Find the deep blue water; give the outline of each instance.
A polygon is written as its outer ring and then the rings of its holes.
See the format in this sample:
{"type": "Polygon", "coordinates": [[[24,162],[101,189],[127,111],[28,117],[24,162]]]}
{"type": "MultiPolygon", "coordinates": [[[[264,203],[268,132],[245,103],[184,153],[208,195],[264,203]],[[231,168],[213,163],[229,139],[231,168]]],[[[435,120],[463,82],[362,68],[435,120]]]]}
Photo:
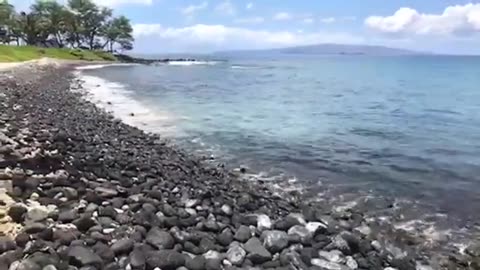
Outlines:
{"type": "Polygon", "coordinates": [[[327,187],[349,192],[356,191],[412,199],[434,207],[442,212],[458,214],[468,219],[477,219],[480,211],[480,57],[421,56],[405,57],[332,56],[328,57],[298,58],[292,57],[279,60],[259,59],[255,60],[237,59],[201,65],[180,66],[174,65],[111,67],[84,72],[122,85],[117,86],[128,100],[138,102],[137,106],[124,106],[120,111],[127,114],[135,111],[139,104],[164,117],[154,120],[136,115],[139,121],[185,148],[214,155],[221,161],[231,166],[246,166],[253,172],[278,179],[295,179],[313,194],[327,187]]]}

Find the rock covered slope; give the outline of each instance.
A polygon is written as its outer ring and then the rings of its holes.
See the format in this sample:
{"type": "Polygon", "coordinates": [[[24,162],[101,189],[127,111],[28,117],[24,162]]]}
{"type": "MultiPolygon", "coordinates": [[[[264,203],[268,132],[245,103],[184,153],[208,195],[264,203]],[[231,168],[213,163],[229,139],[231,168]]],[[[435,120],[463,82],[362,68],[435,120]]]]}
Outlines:
{"type": "Polygon", "coordinates": [[[281,197],[271,193],[264,185],[243,182],[221,168],[212,168],[176,149],[166,145],[157,137],[121,123],[82,98],[81,81],[75,80],[65,68],[41,67],[34,69],[25,69],[1,78],[0,101],[0,178],[16,203],[9,202],[3,214],[10,222],[18,225],[19,230],[0,238],[0,269],[34,270],[75,269],[87,270],[112,269],[316,269],[344,270],[365,269],[458,269],[478,269],[473,256],[480,256],[480,248],[469,248],[470,255],[452,254],[452,258],[443,261],[431,260],[430,254],[420,252],[416,243],[381,239],[363,214],[352,209],[344,209],[337,211],[316,204],[306,205],[300,203],[297,197],[284,193],[281,197]]]}

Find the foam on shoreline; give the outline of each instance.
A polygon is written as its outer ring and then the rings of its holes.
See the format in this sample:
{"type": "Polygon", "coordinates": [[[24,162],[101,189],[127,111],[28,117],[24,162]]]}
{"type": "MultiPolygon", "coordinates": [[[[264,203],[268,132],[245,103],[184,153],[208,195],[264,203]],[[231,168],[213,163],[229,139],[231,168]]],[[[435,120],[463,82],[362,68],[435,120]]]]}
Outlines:
{"type": "Polygon", "coordinates": [[[134,66],[139,64],[129,63],[111,63],[109,64],[103,64],[85,65],[79,66],[74,69],[79,70],[90,70],[103,68],[107,67],[124,66],[134,66]]]}
{"type": "Polygon", "coordinates": [[[220,62],[214,61],[170,61],[169,60],[168,65],[175,66],[185,66],[202,65],[215,65],[219,63],[220,62]]]}
{"type": "MultiPolygon", "coordinates": [[[[140,128],[148,132],[162,133],[162,135],[170,134],[175,132],[175,128],[173,124],[173,116],[165,112],[157,110],[153,110],[131,97],[133,93],[124,85],[98,77],[84,74],[80,72],[76,72],[76,77],[83,81],[83,89],[86,90],[85,97],[97,106],[112,114],[117,118],[121,120],[126,124],[140,128]]],[[[92,67],[91,69],[102,67],[92,67]]]]}

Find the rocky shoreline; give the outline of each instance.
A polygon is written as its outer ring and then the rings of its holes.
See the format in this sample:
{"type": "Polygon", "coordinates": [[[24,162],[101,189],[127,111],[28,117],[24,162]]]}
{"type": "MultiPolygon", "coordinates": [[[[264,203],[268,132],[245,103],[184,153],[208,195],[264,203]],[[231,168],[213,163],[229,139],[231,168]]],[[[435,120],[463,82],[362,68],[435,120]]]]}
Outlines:
{"type": "Polygon", "coordinates": [[[43,66],[20,69],[0,76],[0,187],[7,191],[0,198],[0,225],[10,224],[15,230],[0,233],[0,269],[19,270],[31,270],[78,269],[83,270],[148,269],[318,269],[341,270],[369,269],[378,270],[480,269],[480,246],[469,246],[464,255],[453,250],[444,257],[429,249],[421,239],[414,239],[366,217],[358,208],[346,207],[333,209],[319,203],[305,203],[295,194],[275,194],[266,185],[241,181],[236,175],[220,167],[212,168],[196,158],[166,144],[158,137],[122,123],[83,98],[81,82],[72,75],[70,67],[43,66]]]}
{"type": "Polygon", "coordinates": [[[114,56],[118,59],[116,60],[123,63],[138,64],[149,65],[159,63],[180,62],[195,62],[199,60],[192,58],[172,58],[152,59],[142,58],[130,56],[128,55],[118,54],[114,56]]]}

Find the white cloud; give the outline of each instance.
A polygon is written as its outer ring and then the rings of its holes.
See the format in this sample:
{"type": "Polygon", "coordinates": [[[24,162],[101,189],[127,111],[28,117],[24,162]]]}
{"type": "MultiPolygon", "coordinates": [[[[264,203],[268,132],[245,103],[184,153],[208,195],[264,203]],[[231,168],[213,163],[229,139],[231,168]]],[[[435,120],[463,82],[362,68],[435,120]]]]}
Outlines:
{"type": "Polygon", "coordinates": [[[311,24],[315,22],[316,21],[312,18],[305,18],[304,20],[303,18],[303,23],[307,24],[311,24]]]}
{"type": "Polygon", "coordinates": [[[211,25],[199,24],[181,28],[169,27],[165,27],[159,24],[136,24],[134,27],[134,34],[136,38],[135,48],[140,51],[152,50],[151,44],[162,44],[162,50],[170,52],[205,52],[228,49],[255,49],[270,48],[323,43],[363,43],[365,39],[345,33],[315,32],[277,31],[259,30],[255,30],[239,27],[230,27],[222,25],[211,25]]]}
{"type": "Polygon", "coordinates": [[[372,29],[383,33],[401,35],[409,34],[420,35],[465,35],[480,32],[480,4],[466,4],[447,7],[441,14],[431,14],[421,13],[414,9],[405,7],[400,9],[390,16],[370,16],[365,21],[366,26],[372,29]]]}
{"type": "Polygon", "coordinates": [[[336,18],[332,17],[326,17],[328,18],[323,18],[320,20],[322,23],[329,24],[336,22],[336,18]]]}
{"type": "Polygon", "coordinates": [[[274,20],[283,21],[289,20],[293,19],[293,17],[290,13],[284,12],[280,12],[276,14],[275,14],[273,18],[274,20]]]}
{"type": "Polygon", "coordinates": [[[253,4],[254,3],[250,2],[246,4],[246,9],[252,9],[253,8],[253,4]]]}
{"type": "Polygon", "coordinates": [[[266,20],[262,17],[258,16],[257,17],[253,17],[239,18],[235,19],[234,22],[240,24],[259,24],[264,22],[266,20]]]}
{"type": "Polygon", "coordinates": [[[181,9],[181,13],[186,16],[192,16],[197,12],[207,8],[208,6],[208,2],[205,1],[197,5],[195,5],[193,4],[181,9]]]}
{"type": "Polygon", "coordinates": [[[228,0],[225,1],[217,5],[215,9],[217,12],[223,15],[234,15],[236,12],[236,10],[233,4],[228,0]]]}

